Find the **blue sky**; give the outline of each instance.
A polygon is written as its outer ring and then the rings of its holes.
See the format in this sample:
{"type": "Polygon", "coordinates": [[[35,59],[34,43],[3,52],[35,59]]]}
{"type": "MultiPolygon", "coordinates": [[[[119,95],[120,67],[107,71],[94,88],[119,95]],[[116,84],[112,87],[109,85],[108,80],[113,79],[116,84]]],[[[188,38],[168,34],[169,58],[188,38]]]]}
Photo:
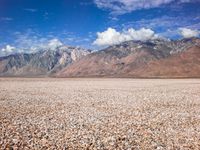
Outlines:
{"type": "Polygon", "coordinates": [[[138,36],[140,40],[151,38],[158,38],[158,37],[174,39],[193,36],[199,36],[200,24],[200,0],[119,0],[0,0],[0,49],[5,51],[10,45],[10,50],[21,49],[28,52],[31,48],[46,44],[53,39],[55,41],[74,46],[79,46],[87,48],[96,49],[128,40],[137,40],[138,36]]]}

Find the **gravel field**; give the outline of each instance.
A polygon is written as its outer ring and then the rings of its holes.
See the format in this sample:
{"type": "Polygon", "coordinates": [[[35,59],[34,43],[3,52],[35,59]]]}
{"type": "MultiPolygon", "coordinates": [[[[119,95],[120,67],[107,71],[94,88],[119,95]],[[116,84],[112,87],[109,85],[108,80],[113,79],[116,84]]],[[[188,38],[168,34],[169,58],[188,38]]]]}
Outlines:
{"type": "Polygon", "coordinates": [[[34,149],[101,149],[121,149],[150,150],[155,149],[160,150],[165,149],[186,150],[190,149],[195,150],[200,150],[200,79],[96,79],[69,79],[39,78],[0,78],[0,147],[2,150],[7,149],[21,149],[25,150],[34,149]]]}

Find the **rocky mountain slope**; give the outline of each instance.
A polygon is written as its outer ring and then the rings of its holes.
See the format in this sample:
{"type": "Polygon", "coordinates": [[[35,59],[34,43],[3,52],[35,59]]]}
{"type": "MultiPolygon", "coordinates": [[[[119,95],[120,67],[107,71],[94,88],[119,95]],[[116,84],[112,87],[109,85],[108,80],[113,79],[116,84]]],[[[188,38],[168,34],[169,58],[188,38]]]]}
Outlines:
{"type": "Polygon", "coordinates": [[[200,47],[198,46],[194,46],[184,51],[185,52],[175,54],[170,57],[167,57],[167,58],[149,62],[145,65],[139,68],[134,71],[130,71],[128,75],[130,76],[147,77],[160,77],[165,78],[172,77],[183,78],[188,77],[193,78],[200,77],[200,47]]]}
{"type": "Polygon", "coordinates": [[[57,77],[200,77],[200,39],[198,38],[191,38],[189,39],[185,39],[173,41],[163,40],[150,40],[145,42],[137,41],[130,41],[117,45],[111,46],[103,50],[90,54],[76,62],[66,67],[57,73],[57,77]]]}
{"type": "Polygon", "coordinates": [[[29,77],[42,76],[71,77],[200,77],[200,38],[189,38],[191,39],[186,39],[171,41],[160,39],[145,41],[146,42],[138,41],[130,41],[115,45],[93,53],[89,50],[66,46],[59,46],[53,50],[47,49],[30,54],[15,54],[4,57],[0,57],[0,76],[25,76],[29,77]]]}
{"type": "Polygon", "coordinates": [[[27,54],[22,53],[20,54],[15,54],[0,58],[0,76],[39,76],[50,75],[57,72],[58,71],[72,63],[78,60],[84,56],[90,53],[90,51],[84,49],[66,46],[59,46],[54,50],[50,50],[48,49],[36,52],[37,53],[27,54]]]}

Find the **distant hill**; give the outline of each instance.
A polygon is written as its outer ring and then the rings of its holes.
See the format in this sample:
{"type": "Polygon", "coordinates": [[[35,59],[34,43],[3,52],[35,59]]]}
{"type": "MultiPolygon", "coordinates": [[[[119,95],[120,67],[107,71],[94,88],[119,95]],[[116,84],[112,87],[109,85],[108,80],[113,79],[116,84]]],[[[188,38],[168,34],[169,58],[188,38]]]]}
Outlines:
{"type": "Polygon", "coordinates": [[[200,77],[200,38],[190,38],[188,39],[184,39],[173,41],[163,40],[161,39],[145,41],[146,42],[138,41],[130,41],[122,43],[117,45],[111,46],[105,49],[90,54],[76,62],[73,63],[64,68],[55,75],[58,77],[157,77],[200,77]]]}
{"type": "Polygon", "coordinates": [[[29,54],[23,54],[25,53],[19,54],[15,54],[0,58],[0,76],[32,76],[30,77],[39,76],[47,76],[57,72],[58,71],[72,63],[78,60],[84,56],[90,53],[90,51],[85,49],[66,46],[60,46],[53,50],[45,50],[39,51],[35,53],[29,54]]]}
{"type": "Polygon", "coordinates": [[[62,77],[136,77],[153,78],[194,77],[200,77],[200,38],[190,38],[188,39],[184,39],[172,41],[161,39],[149,40],[144,42],[140,41],[129,41],[118,44],[99,51],[93,52],[85,49],[67,46],[60,46],[53,50],[48,49],[29,54],[15,54],[3,57],[0,57],[0,76],[8,76],[31,77],[45,76],[62,77]]]}

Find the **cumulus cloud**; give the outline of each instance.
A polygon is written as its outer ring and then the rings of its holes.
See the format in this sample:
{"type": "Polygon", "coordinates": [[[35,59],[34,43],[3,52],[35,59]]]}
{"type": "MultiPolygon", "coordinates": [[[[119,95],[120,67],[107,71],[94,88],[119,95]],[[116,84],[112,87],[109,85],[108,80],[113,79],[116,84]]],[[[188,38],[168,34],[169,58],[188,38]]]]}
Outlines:
{"type": "Polygon", "coordinates": [[[139,40],[144,41],[146,40],[158,38],[158,34],[157,36],[154,31],[150,29],[142,28],[138,30],[131,28],[127,30],[125,30],[121,32],[119,32],[112,28],[108,28],[106,31],[102,32],[98,32],[97,34],[97,38],[93,43],[94,45],[103,46],[107,46],[121,43],[121,42],[133,40],[139,40]]]}
{"type": "Polygon", "coordinates": [[[179,28],[180,32],[181,35],[185,38],[198,37],[200,33],[198,30],[194,30],[186,28],[179,28]]]}
{"type": "MultiPolygon", "coordinates": [[[[142,9],[146,9],[158,7],[165,4],[169,4],[169,3],[177,0],[94,0],[94,2],[97,6],[97,7],[102,9],[106,9],[110,10],[112,14],[118,15],[128,13],[132,11],[142,9]]],[[[192,1],[194,0],[178,0],[179,3],[183,3],[192,1]]]]}
{"type": "Polygon", "coordinates": [[[2,48],[1,52],[2,51],[4,53],[12,53],[16,48],[12,46],[8,45],[7,44],[5,48],[2,48]]]}
{"type": "Polygon", "coordinates": [[[14,42],[14,46],[15,44],[17,48],[22,49],[26,49],[28,53],[30,49],[31,51],[32,49],[32,47],[40,47],[45,43],[47,43],[49,39],[48,39],[42,35],[36,32],[35,32],[31,29],[27,29],[26,32],[15,32],[13,36],[15,40],[14,42]]]}
{"type": "Polygon", "coordinates": [[[47,46],[48,48],[53,50],[60,46],[64,45],[63,44],[61,41],[55,38],[56,39],[53,39],[49,41],[47,46]]]}
{"type": "Polygon", "coordinates": [[[64,45],[59,39],[55,38],[50,40],[44,39],[40,39],[40,41],[37,41],[33,46],[29,47],[29,51],[32,52],[37,52],[39,50],[48,50],[46,49],[52,50],[56,50],[56,48],[57,48],[64,45]]]}
{"type": "Polygon", "coordinates": [[[59,39],[53,36],[49,37],[44,36],[30,29],[31,30],[27,30],[26,33],[21,33],[19,32],[15,33],[15,40],[14,44],[15,44],[18,50],[22,50],[28,53],[31,52],[35,52],[39,50],[43,50],[48,49],[53,50],[60,46],[64,45],[63,44],[59,39]]]}

